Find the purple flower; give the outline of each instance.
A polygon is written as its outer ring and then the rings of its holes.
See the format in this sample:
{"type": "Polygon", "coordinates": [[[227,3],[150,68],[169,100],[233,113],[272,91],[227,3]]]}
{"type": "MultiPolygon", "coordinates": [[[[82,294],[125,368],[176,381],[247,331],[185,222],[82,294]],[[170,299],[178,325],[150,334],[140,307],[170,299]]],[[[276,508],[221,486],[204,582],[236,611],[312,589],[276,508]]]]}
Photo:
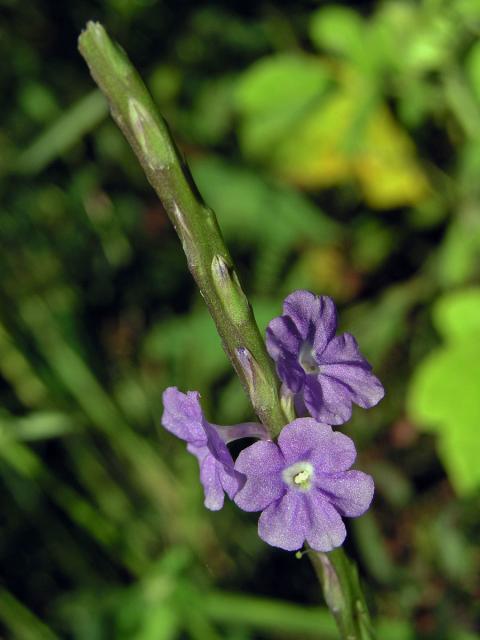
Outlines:
{"type": "Polygon", "coordinates": [[[333,431],[331,427],[309,418],[299,418],[285,427],[278,438],[278,445],[271,441],[259,441],[243,450],[239,455],[235,464],[235,469],[246,476],[246,482],[234,499],[237,505],[245,511],[262,511],[258,525],[259,536],[270,545],[291,551],[300,549],[305,541],[315,550],[327,552],[341,545],[345,539],[346,531],[341,516],[355,517],[363,514],[368,509],[373,496],[374,486],[372,477],[357,470],[348,470],[355,460],[356,452],[353,441],[342,433],[333,431]]]}
{"type": "Polygon", "coordinates": [[[305,414],[305,409],[317,420],[334,426],[350,420],[353,403],[367,409],[377,404],[384,396],[383,386],[371,372],[371,367],[360,352],[355,338],[349,332],[335,337],[337,325],[336,309],[333,300],[326,296],[316,296],[308,291],[300,290],[289,295],[284,302],[283,315],[273,319],[267,329],[267,350],[276,363],[278,374],[287,389],[295,395],[295,402],[298,412],[305,414]]]}
{"type": "MultiPolygon", "coordinates": [[[[211,510],[218,510],[222,508],[224,501],[224,491],[232,499],[245,481],[244,475],[234,469],[234,464],[225,442],[247,435],[256,435],[251,428],[252,433],[238,425],[232,428],[237,431],[233,438],[229,437],[229,430],[225,428],[224,440],[220,435],[218,428],[207,421],[204,416],[199,401],[200,396],[198,392],[188,392],[184,394],[174,387],[168,387],[163,395],[164,412],[162,418],[162,423],[165,428],[179,438],[187,441],[187,450],[198,458],[200,469],[200,480],[204,488],[205,496],[204,505],[211,510]]],[[[252,426],[248,423],[245,427],[252,426]]]]}

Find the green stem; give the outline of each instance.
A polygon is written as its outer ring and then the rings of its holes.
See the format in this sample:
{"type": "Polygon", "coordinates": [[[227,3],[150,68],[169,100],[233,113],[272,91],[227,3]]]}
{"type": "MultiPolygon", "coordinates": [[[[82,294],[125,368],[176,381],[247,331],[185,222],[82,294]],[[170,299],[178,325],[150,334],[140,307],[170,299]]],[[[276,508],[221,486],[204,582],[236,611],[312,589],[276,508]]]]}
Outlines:
{"type": "Polygon", "coordinates": [[[308,552],[322,587],[327,604],[334,616],[343,639],[348,640],[373,640],[375,635],[360,582],[356,565],[348,557],[342,548],[338,548],[328,553],[308,552]]]}
{"type": "Polygon", "coordinates": [[[277,435],[286,422],[280,405],[276,375],[255,321],[251,307],[241,287],[230,256],[220,232],[215,215],[202,201],[163,119],[158,113],[148,91],[124,52],[112,42],[100,24],[90,22],[79,38],[79,48],[89,67],[94,79],[108,100],[111,113],[139,159],[149,181],[159,197],[181,240],[191,272],[195,279],[218,329],[224,348],[249,395],[255,412],[273,436],[277,435]]]}
{"type": "MultiPolygon", "coordinates": [[[[90,22],[79,38],[79,48],[89,67],[93,77],[109,102],[111,114],[127,138],[170,218],[181,240],[189,266],[215,322],[226,352],[250,397],[255,412],[274,438],[291,418],[287,403],[282,406],[278,392],[278,383],[272,362],[268,355],[248,301],[241,287],[230,256],[222,237],[214,213],[202,202],[186,166],[180,157],[165,122],[158,113],[146,88],[124,52],[112,42],[100,24],[90,22]]],[[[334,615],[343,640],[372,640],[373,635],[369,618],[355,567],[341,548],[328,554],[309,552],[310,557],[319,577],[327,604],[334,615]]]]}

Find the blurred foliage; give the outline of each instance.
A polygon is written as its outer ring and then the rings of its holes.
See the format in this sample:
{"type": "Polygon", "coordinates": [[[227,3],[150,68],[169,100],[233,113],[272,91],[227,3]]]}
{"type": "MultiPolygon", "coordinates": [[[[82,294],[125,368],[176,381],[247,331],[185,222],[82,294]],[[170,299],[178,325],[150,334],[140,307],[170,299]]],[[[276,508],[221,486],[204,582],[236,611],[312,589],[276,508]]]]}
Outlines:
{"type": "Polygon", "coordinates": [[[383,640],[472,640],[480,624],[479,477],[478,473],[480,262],[480,0],[387,0],[380,2],[164,2],[153,0],[81,0],[73,3],[0,1],[1,102],[0,130],[0,479],[2,487],[0,624],[2,637],[20,639],[231,639],[337,637],[308,562],[265,546],[256,535],[256,517],[227,506],[221,513],[205,512],[195,460],[160,427],[162,389],[168,385],[200,390],[207,415],[216,423],[252,419],[248,403],[225,357],[211,321],[192,282],[174,233],[76,51],[76,38],[87,19],[99,19],[131,55],[170,124],[206,201],[214,208],[262,327],[279,312],[284,294],[301,287],[336,297],[343,329],[353,331],[388,390],[384,402],[369,412],[356,411],[346,431],[359,444],[359,465],[375,476],[378,497],[371,512],[349,524],[348,550],[359,561],[383,640]]]}
{"type": "Polygon", "coordinates": [[[480,453],[480,439],[477,433],[477,426],[480,422],[479,382],[480,378],[480,288],[471,288],[442,296],[436,303],[434,309],[435,324],[447,343],[444,347],[434,350],[419,366],[411,382],[411,400],[412,414],[439,431],[439,451],[455,487],[459,492],[467,493],[480,487],[480,470],[478,464],[480,453]]]}

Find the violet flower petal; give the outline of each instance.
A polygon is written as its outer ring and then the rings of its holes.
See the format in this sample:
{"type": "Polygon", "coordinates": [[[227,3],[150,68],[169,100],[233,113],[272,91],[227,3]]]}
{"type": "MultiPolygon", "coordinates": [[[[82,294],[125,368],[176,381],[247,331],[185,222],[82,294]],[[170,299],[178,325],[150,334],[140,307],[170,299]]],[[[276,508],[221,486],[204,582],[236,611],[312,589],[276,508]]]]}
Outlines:
{"type": "Polygon", "coordinates": [[[338,390],[339,384],[346,388],[346,394],[349,398],[350,405],[352,402],[364,408],[370,408],[376,405],[384,396],[384,389],[377,377],[373,375],[370,371],[356,365],[338,364],[321,365],[322,377],[322,385],[328,382],[328,378],[337,383],[335,385],[331,383],[329,389],[335,386],[338,390]]]}
{"type": "Polygon", "coordinates": [[[360,515],[368,508],[372,499],[374,487],[372,478],[362,472],[349,469],[356,457],[356,450],[352,440],[340,432],[334,432],[330,425],[319,423],[310,418],[299,418],[284,427],[278,438],[278,445],[270,441],[261,441],[243,450],[236,462],[236,468],[247,476],[246,482],[235,498],[235,502],[246,511],[263,510],[259,519],[258,528],[260,537],[269,544],[291,551],[300,548],[306,540],[315,550],[327,552],[342,544],[347,534],[341,515],[353,517],[360,515]]]}
{"type": "Polygon", "coordinates": [[[335,335],[337,324],[337,316],[335,304],[331,298],[327,296],[319,296],[320,306],[318,315],[316,319],[315,330],[313,341],[313,349],[316,353],[320,353],[325,348],[335,335]]]}
{"type": "Polygon", "coordinates": [[[290,318],[295,325],[300,335],[303,340],[307,339],[311,337],[313,326],[313,320],[318,313],[319,307],[317,296],[306,290],[297,290],[286,297],[283,304],[283,315],[290,318]]]}
{"type": "Polygon", "coordinates": [[[308,411],[317,421],[333,425],[337,425],[342,424],[350,419],[352,414],[352,402],[349,396],[348,389],[340,383],[325,376],[313,377],[315,376],[308,376],[305,383],[303,394],[305,405],[308,411]]]}
{"type": "Polygon", "coordinates": [[[348,387],[350,399],[363,408],[369,408],[377,404],[384,396],[384,390],[382,384],[371,372],[371,367],[361,354],[356,339],[350,334],[346,333],[333,339],[319,357],[322,375],[328,376],[335,379],[348,387]]]}
{"type": "Polygon", "coordinates": [[[334,303],[332,299],[326,296],[316,296],[310,292],[305,290],[298,290],[289,295],[284,301],[283,310],[284,316],[290,317],[295,324],[302,338],[308,341],[316,351],[322,351],[335,334],[337,323],[336,311],[334,303]]]}
{"type": "Polygon", "coordinates": [[[336,364],[334,363],[355,364],[369,370],[372,368],[361,353],[356,339],[350,333],[345,333],[338,336],[332,337],[327,346],[322,352],[315,352],[316,358],[323,364],[336,364]]]}
{"type": "Polygon", "coordinates": [[[258,526],[258,532],[261,539],[273,546],[281,548],[288,551],[294,551],[300,549],[304,542],[309,521],[304,505],[303,496],[292,491],[287,491],[283,497],[270,504],[262,513],[259,519],[258,526]]]}
{"type": "Polygon", "coordinates": [[[279,448],[276,444],[270,441],[259,441],[241,451],[235,463],[235,470],[246,476],[245,483],[234,499],[235,503],[242,509],[246,511],[258,511],[262,510],[273,501],[282,496],[286,489],[280,473],[285,466],[285,461],[279,448]]]}
{"type": "Polygon", "coordinates": [[[282,354],[291,354],[295,359],[301,347],[302,337],[299,333],[295,324],[291,318],[287,316],[280,316],[273,319],[269,324],[267,328],[266,338],[267,349],[271,357],[275,360],[282,354]]]}
{"type": "Polygon", "coordinates": [[[291,357],[282,357],[277,360],[277,372],[281,380],[283,380],[289,390],[295,393],[301,391],[305,381],[306,376],[304,371],[295,359],[291,357]]]}
{"type": "Polygon", "coordinates": [[[343,473],[328,475],[320,475],[314,480],[315,485],[327,498],[343,516],[353,517],[357,517],[363,514],[369,507],[372,501],[374,492],[374,485],[373,478],[369,475],[360,471],[355,470],[351,470],[343,473]]]}
{"type": "Polygon", "coordinates": [[[218,466],[218,473],[221,484],[225,492],[232,501],[238,492],[244,485],[247,478],[244,475],[234,469],[235,468],[218,466]]]}
{"type": "Polygon", "coordinates": [[[339,546],[344,542],[346,535],[346,529],[341,517],[335,507],[326,500],[320,493],[312,490],[305,498],[310,520],[310,525],[306,532],[306,539],[308,543],[314,550],[322,552],[327,552],[339,546]]]}
{"type": "Polygon", "coordinates": [[[213,511],[219,510],[223,507],[224,501],[224,489],[219,473],[219,468],[217,462],[213,456],[209,453],[206,447],[203,456],[194,452],[190,447],[189,451],[198,457],[200,466],[200,480],[203,487],[205,496],[204,503],[205,507],[213,511]]]}
{"type": "Polygon", "coordinates": [[[203,426],[203,415],[200,404],[200,394],[196,392],[181,393],[176,387],[168,387],[163,394],[163,400],[164,410],[162,418],[162,425],[169,431],[179,438],[189,442],[206,443],[207,438],[203,426]]]}
{"type": "Polygon", "coordinates": [[[284,428],[278,437],[278,443],[287,464],[291,464],[301,460],[306,460],[312,463],[316,471],[322,473],[343,472],[350,468],[354,462],[356,457],[355,445],[349,437],[339,432],[334,432],[329,425],[319,423],[311,418],[301,418],[295,420],[284,428]]]}

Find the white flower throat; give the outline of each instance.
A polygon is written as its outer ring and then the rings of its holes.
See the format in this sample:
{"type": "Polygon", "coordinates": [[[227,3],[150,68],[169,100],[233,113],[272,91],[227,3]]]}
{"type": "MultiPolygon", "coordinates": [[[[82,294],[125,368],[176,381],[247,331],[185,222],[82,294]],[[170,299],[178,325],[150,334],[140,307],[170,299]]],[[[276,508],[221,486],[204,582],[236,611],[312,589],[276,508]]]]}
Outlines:
{"type": "Polygon", "coordinates": [[[313,353],[313,348],[311,344],[305,341],[302,346],[299,353],[298,359],[299,363],[307,375],[308,374],[313,374],[319,372],[319,368],[318,364],[315,359],[313,353]]]}
{"type": "Polygon", "coordinates": [[[299,461],[283,470],[282,476],[285,483],[294,488],[301,491],[307,491],[310,489],[314,473],[313,465],[307,461],[299,461]]]}

